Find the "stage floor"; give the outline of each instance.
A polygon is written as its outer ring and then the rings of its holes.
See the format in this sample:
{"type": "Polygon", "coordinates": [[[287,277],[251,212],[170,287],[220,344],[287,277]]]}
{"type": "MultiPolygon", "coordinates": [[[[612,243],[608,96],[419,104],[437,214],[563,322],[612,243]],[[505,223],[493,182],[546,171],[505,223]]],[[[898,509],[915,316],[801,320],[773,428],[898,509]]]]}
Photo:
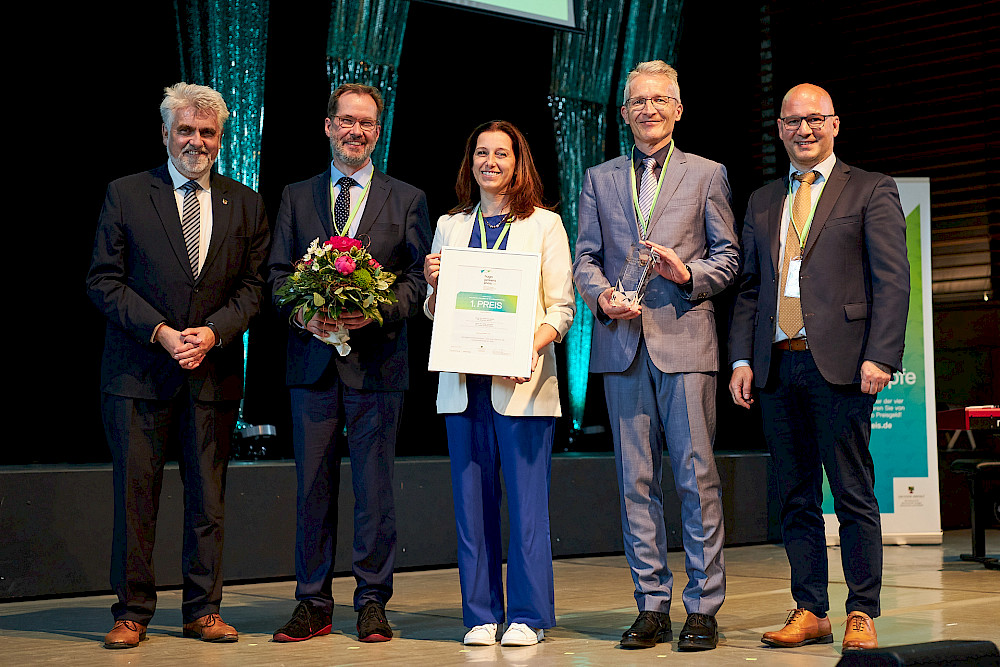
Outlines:
{"type": "MultiPolygon", "coordinates": [[[[388,615],[397,637],[385,644],[360,644],[354,633],[356,616],[350,608],[353,580],[341,577],[334,581],[335,608],[333,634],[296,644],[271,643],[271,632],[286,621],[294,607],[294,581],[226,586],[222,614],[241,634],[237,644],[214,645],[181,638],[180,591],[161,591],[158,613],[148,631],[149,639],[136,649],[109,651],[100,642],[111,626],[110,595],[0,603],[0,649],[4,665],[172,665],[183,664],[249,667],[260,665],[345,665],[376,664],[444,666],[476,662],[543,665],[655,665],[683,659],[683,665],[744,665],[751,661],[769,665],[834,665],[839,659],[845,614],[842,606],[846,595],[838,548],[829,549],[835,644],[771,650],[758,642],[762,632],[779,627],[792,603],[788,590],[789,569],[781,545],[758,545],[726,549],[728,595],[718,618],[722,637],[717,651],[676,655],[676,643],[638,651],[620,650],[617,639],[636,617],[631,580],[624,556],[574,558],[555,561],[557,627],[546,632],[546,640],[537,646],[521,648],[464,647],[459,584],[456,569],[398,573],[388,615]]],[[[970,531],[946,531],[943,546],[886,546],[881,616],[876,624],[882,646],[947,639],[988,640],[1000,644],[1000,572],[959,560],[959,554],[970,550],[970,531]]],[[[987,554],[1000,553],[1000,531],[988,531],[987,554]]],[[[675,637],[686,618],[680,602],[672,612],[675,637]]],[[[671,567],[683,571],[683,553],[671,553],[671,567]]],[[[678,599],[685,581],[674,582],[678,599]]]]}

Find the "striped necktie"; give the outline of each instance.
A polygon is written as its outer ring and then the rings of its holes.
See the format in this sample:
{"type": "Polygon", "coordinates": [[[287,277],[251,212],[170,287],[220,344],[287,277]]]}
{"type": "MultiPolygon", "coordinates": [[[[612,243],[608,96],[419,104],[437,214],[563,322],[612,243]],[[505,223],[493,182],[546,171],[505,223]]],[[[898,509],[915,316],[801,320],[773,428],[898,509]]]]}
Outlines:
{"type": "Polygon", "coordinates": [[[643,160],[644,169],[641,176],[638,198],[639,207],[642,215],[641,223],[644,234],[648,232],[648,224],[650,217],[651,210],[655,196],[657,183],[655,172],[656,162],[655,158],[648,157],[643,160]]]}
{"type": "Polygon", "coordinates": [[[197,278],[199,274],[199,255],[200,251],[201,211],[197,193],[201,187],[195,180],[189,180],[180,187],[185,191],[182,209],[182,231],[193,276],[197,278]]]}

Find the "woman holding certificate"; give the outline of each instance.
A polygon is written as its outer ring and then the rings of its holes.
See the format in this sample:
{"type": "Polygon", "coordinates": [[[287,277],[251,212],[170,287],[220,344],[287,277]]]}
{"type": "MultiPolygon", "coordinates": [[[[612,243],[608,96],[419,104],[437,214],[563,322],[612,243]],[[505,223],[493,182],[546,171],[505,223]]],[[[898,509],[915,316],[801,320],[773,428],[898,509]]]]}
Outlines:
{"type": "Polygon", "coordinates": [[[520,131],[507,121],[494,121],[477,127],[469,137],[456,184],[459,204],[438,221],[430,255],[424,260],[429,292],[423,309],[429,318],[434,316],[442,246],[540,253],[541,259],[530,377],[505,377],[441,372],[436,407],[446,418],[458,539],[458,557],[465,626],[471,628],[463,638],[466,645],[495,645],[506,618],[509,624],[500,641],[503,646],[531,646],[544,638],[544,629],[555,625],[553,578],[548,507],[552,444],[556,417],[561,416],[554,348],[572,324],[575,308],[568,237],[558,215],[542,207],[542,186],[526,141],[520,131]],[[510,530],[507,575],[507,606],[505,615],[502,570],[501,517],[501,471],[507,488],[510,530]]]}

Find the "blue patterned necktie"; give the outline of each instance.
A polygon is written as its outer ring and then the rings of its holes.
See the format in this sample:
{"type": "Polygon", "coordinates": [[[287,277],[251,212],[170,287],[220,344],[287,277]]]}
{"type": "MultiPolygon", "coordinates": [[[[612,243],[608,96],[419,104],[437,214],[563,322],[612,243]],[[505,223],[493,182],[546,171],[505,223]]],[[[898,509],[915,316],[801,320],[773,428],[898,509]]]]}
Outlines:
{"type": "Polygon", "coordinates": [[[189,180],[180,187],[185,192],[182,209],[182,231],[193,276],[197,278],[199,274],[199,263],[201,216],[200,204],[198,200],[197,191],[202,188],[195,180],[189,180]]]}
{"type": "Polygon", "coordinates": [[[344,176],[337,181],[337,185],[340,186],[340,190],[336,198],[334,206],[334,212],[335,232],[339,235],[346,236],[350,230],[346,227],[350,214],[350,188],[358,184],[352,177],[344,176]]]}
{"type": "Polygon", "coordinates": [[[642,214],[642,218],[641,222],[644,233],[647,232],[647,228],[651,210],[655,198],[657,182],[655,174],[656,160],[650,156],[642,160],[644,167],[641,177],[638,198],[639,207],[642,214]]]}

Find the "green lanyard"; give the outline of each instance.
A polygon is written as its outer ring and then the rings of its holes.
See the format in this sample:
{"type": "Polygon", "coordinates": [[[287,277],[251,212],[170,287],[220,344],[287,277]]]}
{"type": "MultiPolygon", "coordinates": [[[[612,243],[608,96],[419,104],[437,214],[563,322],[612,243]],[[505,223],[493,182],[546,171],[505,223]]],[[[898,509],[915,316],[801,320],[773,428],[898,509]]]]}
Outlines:
{"type": "Polygon", "coordinates": [[[644,239],[648,236],[649,232],[648,228],[649,220],[652,216],[663,180],[674,148],[674,142],[671,138],[669,149],[657,183],[652,204],[651,203],[649,214],[649,219],[643,217],[638,200],[638,189],[635,175],[634,156],[635,145],[632,150],[630,161],[630,167],[632,194],[633,202],[637,218],[641,225],[640,235],[644,239]]]}
{"type": "MultiPolygon", "coordinates": [[[[486,230],[484,218],[481,210],[481,206],[477,206],[477,214],[481,237],[481,245],[482,249],[487,249],[486,230]]],[[[496,241],[490,249],[494,250],[498,249],[509,230],[511,224],[508,219],[496,241]]]]}
{"type": "Polygon", "coordinates": [[[336,224],[336,218],[333,209],[335,204],[334,189],[334,182],[331,174],[330,190],[331,202],[331,213],[334,231],[336,236],[346,236],[349,231],[361,205],[366,199],[374,173],[374,169],[370,174],[367,182],[364,187],[363,191],[356,204],[350,214],[343,228],[338,230],[336,224]]]}
{"type": "MultiPolygon", "coordinates": [[[[826,182],[825,178],[820,186],[814,191],[811,185],[810,195],[813,199],[810,213],[801,232],[799,230],[794,219],[792,212],[793,195],[792,194],[792,182],[794,178],[790,176],[789,183],[787,201],[788,213],[792,228],[795,232],[800,246],[800,253],[804,248],[813,219],[822,193],[826,182]]],[[[787,234],[785,243],[788,243],[787,234]]]]}

